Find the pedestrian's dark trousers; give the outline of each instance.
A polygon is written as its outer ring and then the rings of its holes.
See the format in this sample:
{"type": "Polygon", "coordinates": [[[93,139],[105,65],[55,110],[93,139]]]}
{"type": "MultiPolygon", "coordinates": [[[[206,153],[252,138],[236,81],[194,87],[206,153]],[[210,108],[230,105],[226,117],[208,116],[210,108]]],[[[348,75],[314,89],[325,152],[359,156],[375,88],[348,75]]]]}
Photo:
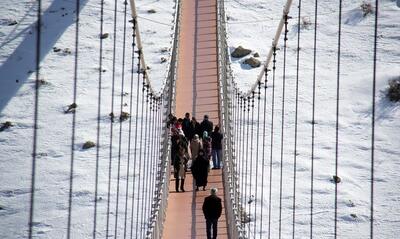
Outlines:
{"type": "Polygon", "coordinates": [[[207,239],[216,239],[217,237],[217,229],[218,219],[206,219],[206,225],[207,235],[207,239]],[[211,236],[211,226],[213,231],[213,236],[211,236]]]}
{"type": "Polygon", "coordinates": [[[183,192],[184,188],[184,181],[186,180],[177,178],[175,180],[175,186],[177,193],[179,190],[179,181],[181,181],[180,188],[183,192]]]}

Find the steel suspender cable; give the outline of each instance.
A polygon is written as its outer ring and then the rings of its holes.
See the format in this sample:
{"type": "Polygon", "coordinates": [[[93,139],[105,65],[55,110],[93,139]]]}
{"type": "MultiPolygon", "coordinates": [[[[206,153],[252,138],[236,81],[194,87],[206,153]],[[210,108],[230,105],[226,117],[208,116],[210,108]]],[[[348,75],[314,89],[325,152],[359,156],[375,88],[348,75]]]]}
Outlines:
{"type": "Polygon", "coordinates": [[[294,151],[293,155],[294,159],[293,168],[293,203],[292,208],[293,212],[292,217],[292,238],[294,239],[295,237],[295,233],[296,211],[296,191],[297,169],[297,147],[298,125],[298,107],[299,85],[299,74],[300,52],[300,45],[301,23],[301,0],[299,0],[298,11],[297,40],[297,44],[296,67],[296,84],[295,89],[296,87],[295,106],[295,118],[294,141],[294,151]]]}
{"type": "Polygon", "coordinates": [[[258,82],[257,102],[257,119],[256,144],[256,164],[255,183],[255,187],[254,206],[254,239],[256,236],[256,215],[257,210],[258,190],[258,178],[259,158],[259,137],[260,117],[260,109],[261,89],[261,82],[258,82]]]}
{"type": "MultiPolygon", "coordinates": [[[[103,47],[103,39],[104,38],[100,37],[99,68],[99,74],[98,93],[98,97],[97,120],[97,124],[96,145],[97,143],[96,152],[96,163],[95,182],[95,186],[94,209],[94,218],[93,235],[93,239],[95,239],[97,235],[97,204],[98,200],[97,195],[98,197],[99,169],[99,154],[100,146],[99,148],[100,140],[100,128],[101,106],[101,97],[102,79],[102,75],[103,47]]],[[[103,35],[103,31],[104,11],[104,1],[101,1],[100,25],[100,35],[103,35]]]]}
{"type": "Polygon", "coordinates": [[[106,238],[110,237],[109,236],[110,218],[110,211],[111,189],[111,184],[112,162],[113,152],[112,148],[113,144],[113,131],[114,116],[115,118],[114,111],[114,94],[115,86],[116,56],[116,39],[117,39],[116,35],[117,31],[116,32],[117,22],[117,0],[115,0],[114,3],[114,27],[113,31],[114,31],[113,37],[114,35],[113,44],[113,51],[112,78],[111,107],[111,111],[110,115],[111,119],[110,126],[110,136],[109,157],[109,162],[108,183],[107,208],[106,229],[106,238]]]}
{"type": "Polygon", "coordinates": [[[283,183],[283,168],[284,146],[284,134],[285,112],[285,100],[286,78],[286,61],[287,39],[288,41],[287,35],[288,31],[287,27],[288,23],[288,17],[286,14],[284,17],[285,21],[284,24],[284,40],[283,67],[282,88],[282,102],[281,123],[281,136],[280,163],[280,171],[279,202],[279,239],[281,238],[282,228],[282,203],[283,183]]]}
{"type": "Polygon", "coordinates": [[[375,11],[374,40],[374,44],[373,67],[373,74],[372,97],[372,120],[371,124],[372,128],[371,137],[371,192],[370,223],[370,239],[374,238],[374,176],[375,154],[375,113],[376,103],[375,99],[376,93],[376,70],[377,66],[376,62],[377,60],[377,56],[378,24],[378,15],[379,9],[378,0],[375,0],[375,11]]]}
{"type": "MultiPolygon", "coordinates": [[[[131,60],[131,68],[130,87],[130,91],[129,112],[129,120],[128,141],[127,162],[127,170],[126,179],[127,177],[126,186],[125,204],[124,225],[124,239],[128,238],[127,237],[127,216],[128,206],[129,184],[130,170],[131,152],[132,130],[132,126],[133,102],[133,96],[134,74],[134,63],[135,55],[134,57],[135,38],[133,34],[132,39],[131,60]]],[[[135,171],[133,171],[132,175],[133,181],[135,177],[135,171]]],[[[137,101],[136,104],[137,106],[137,101]]],[[[133,195],[133,190],[132,193],[133,195]]]]}
{"type": "MultiPolygon", "coordinates": [[[[75,157],[74,150],[75,143],[76,121],[76,113],[74,110],[72,113],[72,122],[71,145],[70,171],[69,180],[69,188],[68,209],[67,232],[67,238],[69,239],[71,236],[71,230],[72,208],[72,197],[73,189],[74,167],[74,155],[75,157]]],[[[76,16],[75,25],[75,39],[74,72],[74,77],[73,82],[74,80],[73,91],[73,103],[76,108],[77,92],[78,66],[79,40],[79,20],[80,0],[76,0],[76,7],[75,11],[76,16]]]]}
{"type": "Polygon", "coordinates": [[[126,45],[126,39],[127,7],[127,3],[128,2],[124,1],[124,15],[123,22],[124,20],[123,29],[123,38],[122,61],[121,84],[120,106],[119,133],[118,155],[117,178],[116,201],[115,217],[114,238],[118,238],[118,226],[119,206],[119,202],[120,180],[121,163],[122,145],[122,132],[124,117],[123,118],[124,111],[123,113],[124,98],[125,76],[125,67],[126,45]]]}
{"type": "Polygon", "coordinates": [[[36,70],[35,89],[34,108],[34,112],[33,143],[32,160],[31,183],[30,207],[29,216],[29,228],[28,235],[29,239],[33,238],[33,225],[34,215],[35,193],[36,171],[37,142],[38,134],[38,124],[39,90],[40,67],[41,49],[41,25],[42,23],[41,14],[42,1],[38,0],[37,19],[37,24],[36,26],[37,30],[36,35],[37,33],[36,40],[36,70]]]}
{"type": "MultiPolygon", "coordinates": [[[[241,149],[241,142],[240,138],[242,130],[242,126],[241,122],[242,116],[242,99],[239,94],[240,93],[237,93],[238,103],[239,108],[238,111],[238,115],[237,124],[236,122],[238,129],[237,137],[237,141],[236,141],[239,147],[237,147],[237,170],[239,171],[236,173],[240,175],[241,169],[241,164],[242,160],[241,155],[242,150],[241,149]]],[[[237,200],[238,204],[241,204],[241,194],[239,190],[238,189],[237,196],[237,200]]],[[[240,214],[240,220],[242,217],[242,212],[241,208],[239,212],[240,214]]],[[[240,180],[239,185],[240,187],[241,180],[240,176],[238,179],[240,180]]]]}
{"type": "Polygon", "coordinates": [[[263,136],[262,143],[262,165],[261,180],[262,178],[261,185],[261,195],[260,202],[261,200],[260,211],[260,239],[262,239],[263,233],[263,217],[264,197],[264,185],[265,165],[265,156],[266,149],[265,151],[266,145],[266,111],[267,99],[266,95],[267,91],[268,71],[267,67],[266,69],[265,67],[265,72],[264,93],[264,100],[263,121],[263,131],[262,138],[263,136]]]}
{"type": "Polygon", "coordinates": [[[153,133],[154,117],[153,100],[153,96],[151,92],[150,94],[150,98],[149,103],[150,101],[149,116],[150,114],[149,121],[149,130],[147,136],[148,134],[148,141],[149,146],[147,147],[149,150],[147,154],[147,158],[146,179],[146,193],[144,209],[144,214],[143,218],[147,221],[148,207],[149,201],[151,205],[151,199],[150,201],[151,195],[151,183],[150,185],[151,176],[150,176],[152,164],[152,151],[153,143],[152,145],[153,133]]]}
{"type": "Polygon", "coordinates": [[[249,131],[250,113],[251,99],[249,96],[247,99],[248,106],[247,104],[247,122],[245,122],[246,129],[245,134],[246,134],[245,152],[245,166],[244,171],[245,169],[244,178],[244,201],[246,216],[246,222],[249,223],[251,222],[247,222],[247,220],[250,217],[248,207],[247,198],[248,190],[247,192],[248,186],[248,180],[247,182],[248,176],[248,169],[249,143],[249,131]]]}
{"type": "Polygon", "coordinates": [[[242,224],[242,229],[244,230],[245,213],[245,209],[246,203],[245,205],[245,200],[244,185],[245,187],[244,180],[244,171],[245,159],[244,161],[245,155],[245,151],[244,153],[245,145],[245,131],[246,122],[245,124],[246,118],[246,98],[243,97],[243,116],[242,125],[243,123],[242,130],[242,143],[241,162],[241,168],[240,172],[241,176],[241,187],[242,191],[241,196],[241,210],[242,216],[241,220],[242,224]]]}
{"type": "MultiPolygon", "coordinates": [[[[338,156],[339,134],[339,112],[340,84],[340,79],[341,47],[341,39],[342,7],[342,0],[339,0],[339,14],[338,19],[339,17],[338,30],[338,47],[337,54],[338,52],[337,59],[338,59],[337,66],[337,75],[336,96],[336,123],[335,140],[336,138],[335,145],[335,176],[338,176],[338,156]]],[[[335,191],[334,198],[335,202],[334,217],[334,238],[336,239],[337,237],[337,222],[338,200],[338,183],[335,182],[335,191]]]]}
{"type": "MultiPolygon", "coordinates": [[[[247,203],[248,205],[248,212],[250,218],[251,213],[252,193],[252,181],[253,161],[253,145],[254,139],[253,141],[254,122],[254,102],[255,94],[253,90],[251,100],[251,121],[250,148],[250,169],[248,174],[249,180],[249,198],[247,203]]],[[[251,227],[250,222],[249,220],[248,227],[249,235],[250,237],[251,227]]],[[[254,216],[253,215],[255,221],[255,214],[254,216]]]]}
{"type": "Polygon", "coordinates": [[[311,190],[310,211],[310,238],[313,238],[313,206],[314,194],[313,196],[314,190],[314,151],[315,129],[315,96],[316,84],[315,86],[316,78],[316,64],[317,32],[317,28],[318,4],[318,0],[316,0],[315,3],[315,11],[314,16],[315,20],[314,25],[314,32],[313,63],[313,86],[312,107],[312,134],[311,155],[311,190]]]}
{"type": "MultiPolygon", "coordinates": [[[[143,136],[143,124],[142,126],[144,119],[144,110],[145,104],[144,106],[145,100],[145,82],[143,81],[142,87],[141,114],[141,124],[137,124],[140,126],[140,134],[139,141],[140,139],[139,148],[139,175],[143,175],[141,174],[142,160],[142,156],[143,136]]],[[[140,199],[141,181],[141,177],[138,177],[137,205],[136,210],[137,210],[136,217],[136,229],[135,238],[138,238],[139,228],[139,215],[140,207],[139,203],[140,199]]],[[[138,54],[142,54],[140,49],[138,54]]],[[[145,73],[145,71],[143,71],[143,76],[145,73]]]]}
{"type": "MultiPolygon", "coordinates": [[[[137,154],[138,134],[138,130],[139,112],[140,90],[140,78],[141,80],[140,73],[141,73],[140,50],[138,50],[137,63],[137,68],[136,72],[137,72],[136,94],[136,99],[135,126],[135,131],[134,136],[135,134],[134,142],[133,165],[134,163],[133,172],[132,193],[132,200],[131,217],[130,234],[130,238],[132,239],[133,237],[133,231],[134,209],[134,203],[135,197],[137,194],[135,192],[135,188],[136,176],[135,176],[137,168],[137,154]]],[[[133,18],[132,21],[133,25],[132,30],[133,45],[132,43],[133,49],[133,55],[136,44],[135,41],[136,24],[137,24],[136,18],[133,18]]]]}
{"type": "MultiPolygon", "coordinates": [[[[144,126],[145,128],[145,132],[142,139],[144,141],[143,150],[143,168],[144,180],[142,180],[142,191],[141,212],[141,224],[143,224],[144,218],[144,213],[145,195],[146,185],[145,185],[147,178],[148,174],[147,173],[147,161],[148,163],[147,155],[148,157],[147,149],[148,151],[147,144],[148,133],[149,113],[149,109],[148,111],[149,105],[149,85],[145,84],[145,78],[143,77],[143,80],[144,88],[146,91],[145,116],[143,116],[145,120],[144,126]]],[[[142,236],[143,230],[143,225],[140,225],[140,236],[142,236]]],[[[145,76],[146,72],[142,75],[145,76]]]]}
{"type": "Polygon", "coordinates": [[[272,177],[273,167],[272,169],[273,163],[273,152],[274,140],[273,142],[274,136],[274,120],[275,100],[275,87],[276,67],[276,47],[274,47],[273,50],[273,81],[272,86],[273,84],[272,92],[271,113],[271,126],[270,147],[270,161],[269,170],[270,168],[269,177],[269,199],[268,222],[268,238],[270,239],[271,237],[271,220],[272,212],[271,214],[272,204],[271,200],[272,198],[272,177]]]}

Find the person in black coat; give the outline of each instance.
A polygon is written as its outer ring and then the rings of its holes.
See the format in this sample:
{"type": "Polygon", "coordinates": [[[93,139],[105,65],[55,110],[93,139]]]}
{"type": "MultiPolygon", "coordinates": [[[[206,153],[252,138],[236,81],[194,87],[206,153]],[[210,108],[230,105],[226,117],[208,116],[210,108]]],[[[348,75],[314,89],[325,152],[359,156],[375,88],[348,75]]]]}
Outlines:
{"type": "Polygon", "coordinates": [[[204,115],[204,118],[200,125],[202,130],[202,132],[207,131],[209,135],[210,135],[213,129],[213,124],[209,119],[208,115],[204,115]]]}
{"type": "Polygon", "coordinates": [[[203,191],[205,191],[205,187],[207,186],[209,169],[210,165],[209,160],[205,158],[204,151],[200,150],[198,155],[196,159],[193,162],[191,169],[194,179],[195,177],[196,187],[196,191],[198,191],[201,186],[203,187],[203,191]]]}
{"type": "Polygon", "coordinates": [[[186,112],[188,113],[185,113],[185,117],[182,122],[182,129],[186,137],[190,142],[193,137],[193,133],[192,132],[193,130],[191,128],[191,124],[190,113],[186,112]]]}
{"type": "Polygon", "coordinates": [[[206,220],[207,239],[216,239],[217,237],[217,228],[218,220],[220,217],[222,213],[222,202],[220,198],[216,195],[217,193],[217,189],[212,187],[211,191],[211,195],[205,198],[204,201],[202,209],[206,220]],[[211,238],[211,226],[213,230],[213,235],[211,238]]]}

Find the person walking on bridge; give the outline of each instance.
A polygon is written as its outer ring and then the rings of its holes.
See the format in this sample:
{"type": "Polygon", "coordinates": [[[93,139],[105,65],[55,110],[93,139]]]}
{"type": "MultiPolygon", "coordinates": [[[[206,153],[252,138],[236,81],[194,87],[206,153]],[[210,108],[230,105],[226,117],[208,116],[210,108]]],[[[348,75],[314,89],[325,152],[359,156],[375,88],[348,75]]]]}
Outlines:
{"type": "Polygon", "coordinates": [[[220,218],[222,211],[222,203],[220,198],[216,195],[218,190],[216,189],[218,188],[211,188],[211,195],[205,198],[204,201],[202,209],[206,220],[206,227],[207,239],[216,239],[217,237],[217,229],[218,219],[220,218]],[[211,226],[213,231],[213,236],[211,236],[211,226]]]}
{"type": "Polygon", "coordinates": [[[175,186],[176,192],[179,192],[179,181],[180,183],[180,190],[183,192],[185,192],[184,187],[185,178],[186,174],[186,165],[188,161],[188,159],[186,155],[186,149],[181,145],[180,144],[178,153],[175,157],[173,162],[174,168],[175,186]]]}
{"type": "Polygon", "coordinates": [[[220,130],[219,126],[215,126],[214,130],[211,134],[212,144],[212,157],[214,169],[219,169],[221,168],[222,152],[222,142],[223,136],[221,132],[220,134],[220,130]]]}
{"type": "Polygon", "coordinates": [[[202,121],[200,125],[202,130],[202,132],[207,131],[208,134],[212,134],[211,133],[213,129],[213,121],[212,123],[209,119],[209,116],[208,115],[204,115],[203,121],[202,121]]]}

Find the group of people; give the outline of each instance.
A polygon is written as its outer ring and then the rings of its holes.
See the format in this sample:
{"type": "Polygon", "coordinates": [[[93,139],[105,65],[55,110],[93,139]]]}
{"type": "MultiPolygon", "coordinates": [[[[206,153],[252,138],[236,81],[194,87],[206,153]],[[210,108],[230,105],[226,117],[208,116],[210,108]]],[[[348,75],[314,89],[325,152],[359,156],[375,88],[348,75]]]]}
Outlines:
{"type": "MultiPolygon", "coordinates": [[[[174,168],[175,186],[176,192],[185,192],[184,184],[186,176],[186,172],[190,169],[196,184],[196,192],[201,187],[205,192],[208,181],[208,174],[210,169],[220,169],[222,158],[222,144],[223,136],[218,125],[214,127],[212,121],[210,121],[208,115],[204,115],[203,121],[200,124],[195,117],[190,118],[190,114],[186,113],[183,119],[170,115],[168,124],[171,134],[171,160],[174,168]],[[210,161],[212,157],[212,168],[210,161]]],[[[221,200],[217,195],[217,188],[211,188],[211,195],[205,198],[202,208],[206,221],[207,238],[217,238],[217,225],[218,219],[221,215],[222,211],[222,205],[221,200]],[[211,227],[213,231],[213,236],[211,236],[211,227]]]]}
{"type": "Polygon", "coordinates": [[[184,118],[177,118],[171,114],[168,124],[171,130],[171,155],[172,163],[174,167],[175,187],[176,192],[185,192],[184,186],[186,174],[189,168],[190,168],[196,183],[196,191],[202,186],[205,191],[207,184],[208,173],[210,168],[210,160],[212,157],[212,169],[221,169],[222,153],[222,144],[223,136],[218,125],[213,128],[213,122],[209,120],[208,115],[204,115],[203,121],[200,124],[195,117],[190,118],[190,114],[186,113],[184,118]]]}

